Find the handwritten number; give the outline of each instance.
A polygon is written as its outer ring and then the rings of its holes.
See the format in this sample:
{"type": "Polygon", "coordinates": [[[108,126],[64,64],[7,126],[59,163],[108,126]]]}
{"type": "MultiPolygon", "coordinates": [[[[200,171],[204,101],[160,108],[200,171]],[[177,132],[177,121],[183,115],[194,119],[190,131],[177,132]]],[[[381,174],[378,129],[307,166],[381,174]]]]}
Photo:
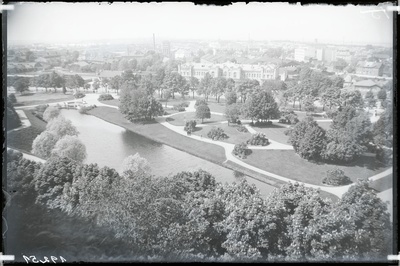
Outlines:
{"type": "Polygon", "coordinates": [[[45,256],[44,259],[44,261],[42,261],[40,260],[41,263],[44,263],[51,262],[47,259],[49,258],[45,256]]]}
{"type": "Polygon", "coordinates": [[[54,256],[51,256],[51,261],[52,259],[53,263],[56,263],[56,261],[58,258],[54,256]]]}
{"type": "Polygon", "coordinates": [[[24,260],[25,258],[26,263],[29,263],[30,260],[29,257],[28,257],[24,255],[23,256],[24,260]]]}
{"type": "Polygon", "coordinates": [[[39,261],[38,262],[35,256],[30,256],[31,259],[33,263],[38,263],[39,261]]]}
{"type": "Polygon", "coordinates": [[[61,256],[60,255],[61,262],[66,262],[66,259],[61,256]]]}

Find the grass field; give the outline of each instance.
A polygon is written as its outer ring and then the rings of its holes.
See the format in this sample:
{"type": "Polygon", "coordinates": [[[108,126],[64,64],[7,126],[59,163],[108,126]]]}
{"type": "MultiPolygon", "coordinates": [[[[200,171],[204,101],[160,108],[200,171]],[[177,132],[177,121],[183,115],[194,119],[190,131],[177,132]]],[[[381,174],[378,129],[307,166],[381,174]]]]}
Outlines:
{"type": "Polygon", "coordinates": [[[389,175],[385,177],[384,177],[370,183],[370,187],[379,192],[381,192],[391,188],[393,188],[393,175],[389,175]]]}
{"type": "Polygon", "coordinates": [[[265,134],[268,139],[271,139],[280,143],[284,144],[288,144],[288,142],[289,136],[287,136],[283,133],[288,129],[285,124],[273,123],[272,126],[266,127],[259,127],[253,126],[252,128],[258,132],[261,132],[265,134]]]}
{"type": "MultiPolygon", "coordinates": [[[[195,115],[197,115],[193,112],[189,112],[191,113],[181,113],[169,118],[168,121],[170,123],[173,125],[178,126],[184,126],[185,124],[185,120],[187,121],[192,120],[196,120],[197,122],[197,124],[201,124],[201,119],[196,119],[195,115]]],[[[211,114],[211,118],[209,119],[204,119],[203,124],[211,124],[217,122],[226,121],[226,119],[224,116],[211,114]]]]}
{"type": "Polygon", "coordinates": [[[29,111],[24,111],[27,117],[31,123],[31,126],[27,128],[24,128],[20,130],[7,133],[7,146],[18,149],[22,151],[31,152],[33,140],[41,133],[46,129],[46,123],[36,117],[29,111]]]}
{"type": "Polygon", "coordinates": [[[374,155],[370,154],[365,155],[349,165],[341,165],[339,166],[331,164],[321,163],[319,164],[310,162],[297,155],[294,151],[282,150],[252,150],[252,152],[244,162],[264,170],[295,180],[312,184],[323,185],[322,180],[326,175],[326,171],[337,167],[343,170],[346,176],[347,176],[354,182],[359,178],[366,178],[379,173],[389,168],[377,162],[374,155]]]}
{"type": "Polygon", "coordinates": [[[65,94],[58,92],[57,93],[51,92],[46,93],[42,92],[37,92],[39,93],[28,93],[23,95],[15,94],[17,99],[17,104],[15,104],[16,108],[18,106],[25,106],[42,104],[59,102],[63,101],[67,101],[75,99],[73,95],[71,93],[65,94]]]}
{"type": "Polygon", "coordinates": [[[176,133],[160,124],[156,122],[150,122],[142,124],[140,123],[132,123],[126,119],[117,109],[106,107],[100,107],[90,110],[88,113],[113,124],[120,126],[141,135],[158,142],[162,143],[204,159],[220,164],[226,160],[224,150],[223,148],[218,146],[191,139],[176,133]]]}
{"type": "Polygon", "coordinates": [[[107,105],[116,106],[118,107],[119,105],[119,101],[118,99],[114,99],[112,100],[102,101],[98,101],[100,102],[107,105]]]}

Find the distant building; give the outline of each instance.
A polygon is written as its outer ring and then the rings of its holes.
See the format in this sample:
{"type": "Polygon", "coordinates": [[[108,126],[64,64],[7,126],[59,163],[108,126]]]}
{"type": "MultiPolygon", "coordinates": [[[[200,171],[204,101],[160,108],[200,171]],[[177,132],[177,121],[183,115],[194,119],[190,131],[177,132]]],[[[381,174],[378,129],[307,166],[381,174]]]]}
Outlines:
{"type": "Polygon", "coordinates": [[[231,78],[238,82],[242,81],[246,79],[253,79],[257,80],[262,84],[266,80],[275,80],[279,78],[279,71],[276,65],[271,64],[265,65],[260,65],[238,64],[229,62],[227,63],[219,64],[215,64],[193,63],[182,64],[178,66],[178,73],[187,79],[190,79],[190,77],[195,77],[201,80],[207,72],[213,77],[220,77],[231,78]]]}
{"type": "Polygon", "coordinates": [[[360,75],[373,76],[382,76],[383,72],[383,66],[382,64],[383,63],[362,61],[358,63],[356,69],[356,74],[360,75]]]}
{"type": "Polygon", "coordinates": [[[361,81],[356,82],[353,84],[353,88],[360,91],[363,97],[365,97],[365,96],[368,91],[372,91],[374,93],[375,97],[380,90],[382,88],[372,80],[363,80],[361,81]]]}
{"type": "Polygon", "coordinates": [[[338,59],[342,59],[348,63],[352,62],[351,61],[352,56],[351,55],[350,51],[346,49],[340,49],[336,50],[336,56],[334,61],[337,61],[338,59]]]}
{"type": "Polygon", "coordinates": [[[190,57],[191,57],[191,55],[189,51],[182,49],[177,49],[179,50],[175,51],[175,59],[186,59],[190,57]]]}

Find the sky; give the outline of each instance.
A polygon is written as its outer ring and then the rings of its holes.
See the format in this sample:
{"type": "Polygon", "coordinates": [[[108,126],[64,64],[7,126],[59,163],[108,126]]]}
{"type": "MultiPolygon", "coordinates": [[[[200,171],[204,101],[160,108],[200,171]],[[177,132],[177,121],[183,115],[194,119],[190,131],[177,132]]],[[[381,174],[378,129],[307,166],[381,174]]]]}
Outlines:
{"type": "Polygon", "coordinates": [[[271,40],[312,41],[316,39],[320,42],[336,42],[376,44],[392,43],[393,35],[393,16],[391,12],[367,13],[371,10],[378,8],[374,6],[332,6],[319,4],[310,6],[292,5],[285,3],[236,3],[230,6],[197,6],[192,3],[179,3],[166,2],[162,3],[30,3],[15,4],[14,10],[7,12],[7,37],[9,42],[17,41],[38,42],[75,42],[79,41],[147,38],[152,39],[152,34],[161,39],[172,39],[271,40]]]}

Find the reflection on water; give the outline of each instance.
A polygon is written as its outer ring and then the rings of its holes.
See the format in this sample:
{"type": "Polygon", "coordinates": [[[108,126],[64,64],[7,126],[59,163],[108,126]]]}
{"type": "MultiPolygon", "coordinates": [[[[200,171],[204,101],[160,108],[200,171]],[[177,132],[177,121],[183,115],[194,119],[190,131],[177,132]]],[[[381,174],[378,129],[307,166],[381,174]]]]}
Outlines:
{"type": "MultiPolygon", "coordinates": [[[[139,153],[141,157],[146,158],[150,164],[152,169],[152,174],[159,176],[165,176],[183,171],[192,171],[200,168],[209,172],[215,176],[218,182],[226,183],[230,183],[236,180],[233,175],[233,171],[221,166],[189,154],[166,145],[155,142],[142,136],[115,125],[111,124],[93,116],[80,114],[75,110],[62,110],[62,114],[67,118],[70,119],[80,132],[79,137],[86,146],[87,156],[86,163],[96,163],[100,166],[108,166],[120,170],[122,162],[127,156],[139,153]]],[[[253,179],[248,178],[248,181],[255,184],[263,195],[266,195],[275,188],[253,179]]]]}

